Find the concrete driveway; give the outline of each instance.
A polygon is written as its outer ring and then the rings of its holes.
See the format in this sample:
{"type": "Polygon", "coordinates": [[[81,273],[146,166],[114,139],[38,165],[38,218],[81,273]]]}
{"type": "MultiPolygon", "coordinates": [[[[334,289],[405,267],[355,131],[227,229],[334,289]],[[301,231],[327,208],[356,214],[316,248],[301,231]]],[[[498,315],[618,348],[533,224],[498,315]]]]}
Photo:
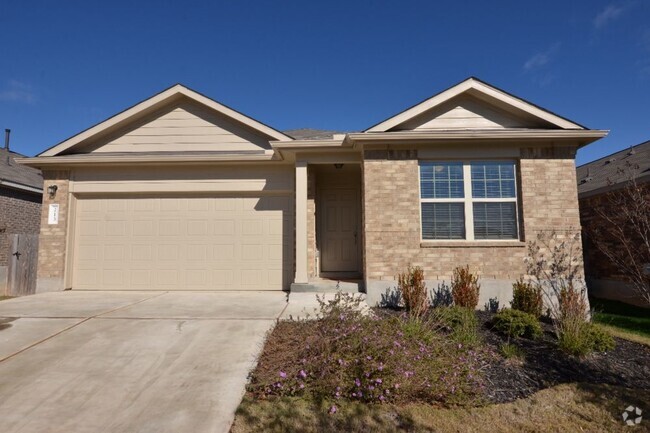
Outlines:
{"type": "Polygon", "coordinates": [[[36,295],[0,302],[0,433],[55,432],[75,433],[86,432],[174,432],[228,432],[236,408],[242,397],[248,373],[260,351],[264,336],[286,307],[286,295],[278,292],[80,292],[69,291],[36,295]]]}

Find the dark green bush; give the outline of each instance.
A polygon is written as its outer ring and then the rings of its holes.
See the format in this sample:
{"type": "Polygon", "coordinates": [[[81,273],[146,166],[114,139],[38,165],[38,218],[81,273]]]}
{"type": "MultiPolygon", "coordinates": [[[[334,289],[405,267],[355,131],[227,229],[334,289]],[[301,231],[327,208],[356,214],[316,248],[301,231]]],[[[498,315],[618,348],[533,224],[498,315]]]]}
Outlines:
{"type": "Polygon", "coordinates": [[[538,318],[531,314],[522,311],[510,309],[505,309],[496,314],[492,321],[493,327],[499,332],[509,337],[516,338],[523,337],[533,339],[540,337],[543,332],[538,318]]]}
{"type": "Polygon", "coordinates": [[[533,315],[538,318],[542,315],[543,303],[541,288],[523,280],[524,279],[518,279],[513,285],[513,299],[511,302],[511,309],[522,311],[533,315]]]}
{"type": "Polygon", "coordinates": [[[476,316],[475,311],[464,307],[456,306],[442,307],[434,309],[434,316],[436,321],[451,331],[452,339],[460,343],[468,345],[476,345],[480,340],[478,332],[478,320],[476,316]]]}
{"type": "Polygon", "coordinates": [[[592,323],[587,326],[587,331],[588,339],[593,351],[598,352],[607,352],[613,350],[615,347],[615,342],[613,337],[603,329],[592,323]]]}

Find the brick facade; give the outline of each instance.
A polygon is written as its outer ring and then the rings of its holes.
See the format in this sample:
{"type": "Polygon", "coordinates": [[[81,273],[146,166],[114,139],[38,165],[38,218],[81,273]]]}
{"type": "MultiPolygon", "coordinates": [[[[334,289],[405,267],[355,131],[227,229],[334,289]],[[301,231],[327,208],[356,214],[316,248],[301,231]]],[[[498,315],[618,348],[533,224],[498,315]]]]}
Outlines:
{"type": "Polygon", "coordinates": [[[10,237],[13,234],[39,234],[41,208],[41,199],[40,195],[12,189],[0,187],[0,266],[7,266],[8,264],[10,237]]]}
{"type": "Polygon", "coordinates": [[[417,150],[368,150],[364,152],[363,168],[363,225],[365,234],[364,251],[364,268],[367,285],[380,281],[392,282],[409,264],[422,267],[428,280],[449,280],[454,267],[467,264],[485,280],[513,280],[526,273],[524,258],[526,254],[525,241],[534,239],[538,231],[551,230],[576,232],[580,227],[574,159],[574,149],[521,149],[519,164],[520,191],[519,196],[521,241],[503,243],[489,242],[469,242],[451,246],[449,242],[436,245],[421,242],[420,225],[419,176],[417,150]]]}
{"type": "MultiPolygon", "coordinates": [[[[585,273],[587,277],[611,279],[625,282],[625,278],[617,268],[596,246],[586,234],[583,239],[584,249],[585,273]]],[[[601,206],[607,206],[609,203],[607,193],[600,194],[579,200],[581,220],[584,228],[590,227],[597,227],[605,222],[596,214],[595,210],[601,206]]],[[[612,245],[616,244],[616,240],[611,239],[602,239],[612,245]]]]}
{"type": "Polygon", "coordinates": [[[69,172],[60,170],[43,171],[44,185],[43,205],[41,215],[41,228],[39,240],[39,260],[37,276],[37,292],[59,290],[64,290],[64,275],[65,269],[66,243],[68,212],[69,172]],[[48,225],[49,204],[59,204],[59,220],[57,225],[48,225]],[[48,197],[47,188],[51,185],[56,185],[58,189],[54,198],[48,197]]]}

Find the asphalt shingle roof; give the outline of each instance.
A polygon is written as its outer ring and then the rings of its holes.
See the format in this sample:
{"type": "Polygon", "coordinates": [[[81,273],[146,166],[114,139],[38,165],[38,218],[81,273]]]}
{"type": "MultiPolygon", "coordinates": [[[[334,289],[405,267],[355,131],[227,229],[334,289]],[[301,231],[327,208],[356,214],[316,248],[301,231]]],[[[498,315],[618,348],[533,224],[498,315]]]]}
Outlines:
{"type": "Polygon", "coordinates": [[[5,180],[19,184],[42,189],[43,187],[43,178],[40,170],[25,166],[17,163],[13,158],[24,157],[24,155],[8,150],[3,147],[0,150],[0,180],[5,180]]]}
{"type": "Polygon", "coordinates": [[[628,180],[630,175],[628,167],[628,163],[633,167],[638,166],[637,177],[650,176],[650,140],[632,147],[612,154],[578,167],[577,170],[578,194],[581,195],[592,191],[628,180]]]}
{"type": "Polygon", "coordinates": [[[300,128],[302,129],[297,129],[282,131],[284,134],[288,135],[293,138],[299,140],[309,140],[328,139],[332,139],[334,134],[342,134],[343,132],[327,130],[323,130],[308,128],[300,128]]]}

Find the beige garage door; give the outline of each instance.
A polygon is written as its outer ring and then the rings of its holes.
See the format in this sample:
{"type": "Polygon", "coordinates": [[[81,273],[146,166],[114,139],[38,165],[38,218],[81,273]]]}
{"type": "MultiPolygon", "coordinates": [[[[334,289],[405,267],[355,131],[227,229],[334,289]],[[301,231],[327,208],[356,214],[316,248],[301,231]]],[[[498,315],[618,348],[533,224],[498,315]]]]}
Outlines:
{"type": "Polygon", "coordinates": [[[75,221],[72,289],[105,290],[262,290],[286,288],[290,282],[293,259],[293,208],[291,198],[284,196],[265,196],[261,197],[177,197],[81,198],[77,201],[75,221]]]}

